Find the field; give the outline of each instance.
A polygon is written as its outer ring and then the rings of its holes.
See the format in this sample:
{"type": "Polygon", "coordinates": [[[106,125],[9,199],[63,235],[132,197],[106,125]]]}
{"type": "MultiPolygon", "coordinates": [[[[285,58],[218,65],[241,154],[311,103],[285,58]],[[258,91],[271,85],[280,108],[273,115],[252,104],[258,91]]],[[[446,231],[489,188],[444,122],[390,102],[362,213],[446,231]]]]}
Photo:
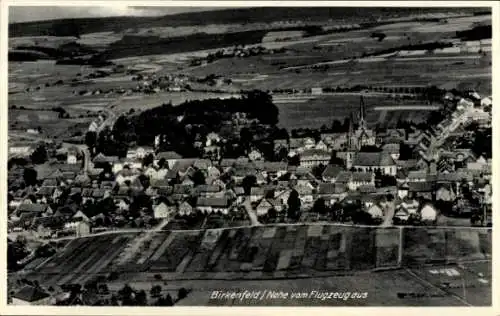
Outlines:
{"type": "Polygon", "coordinates": [[[55,255],[40,268],[42,269],[36,273],[40,276],[40,283],[48,282],[52,284],[62,284],[76,282],[80,279],[97,272],[101,272],[119,255],[124,251],[128,243],[134,236],[133,234],[123,234],[115,235],[96,236],[91,238],[82,238],[74,240],[65,247],[64,251],[55,255]]]}
{"type": "MultiPolygon", "coordinates": [[[[280,110],[279,125],[286,128],[304,128],[319,127],[323,125],[330,126],[333,120],[338,120],[342,121],[352,113],[356,120],[359,112],[360,102],[360,94],[354,93],[339,94],[318,96],[274,96],[273,100],[280,110]]],[[[393,110],[389,111],[385,110],[374,110],[374,107],[381,106],[395,106],[397,103],[383,95],[372,94],[364,96],[364,100],[367,111],[367,115],[366,119],[369,125],[395,126],[398,120],[409,120],[419,123],[426,120],[431,111],[425,110],[393,110]]],[[[412,104],[408,101],[402,101],[401,104],[412,104]]]]}
{"type": "Polygon", "coordinates": [[[66,249],[31,274],[49,285],[76,278],[82,282],[93,274],[102,274],[118,271],[122,280],[152,281],[155,274],[161,273],[164,279],[267,279],[329,276],[388,267],[397,268],[403,264],[418,267],[426,263],[462,262],[469,260],[491,260],[491,236],[486,230],[472,229],[434,229],[419,228],[403,230],[404,245],[402,256],[398,255],[400,235],[399,228],[383,229],[329,225],[271,226],[248,228],[213,230],[165,231],[150,234],[147,239],[133,240],[134,235],[118,235],[114,234],[73,240],[66,249]],[[104,259],[90,254],[108,250],[111,243],[116,243],[111,254],[104,259]],[[416,245],[415,240],[428,240],[416,245]]]}

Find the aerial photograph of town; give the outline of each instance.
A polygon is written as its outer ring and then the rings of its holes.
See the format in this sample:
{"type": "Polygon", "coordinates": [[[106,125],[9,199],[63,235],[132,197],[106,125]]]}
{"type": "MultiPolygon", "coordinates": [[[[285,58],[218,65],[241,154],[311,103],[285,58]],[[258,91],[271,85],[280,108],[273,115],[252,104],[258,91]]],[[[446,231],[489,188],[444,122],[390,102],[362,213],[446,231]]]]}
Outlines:
{"type": "Polygon", "coordinates": [[[115,7],[9,6],[8,37],[8,86],[7,257],[7,305],[44,306],[305,306],[354,307],[411,306],[492,307],[492,7],[473,7],[355,7],[350,7],[304,7],[284,6],[252,7],[115,7]]]}

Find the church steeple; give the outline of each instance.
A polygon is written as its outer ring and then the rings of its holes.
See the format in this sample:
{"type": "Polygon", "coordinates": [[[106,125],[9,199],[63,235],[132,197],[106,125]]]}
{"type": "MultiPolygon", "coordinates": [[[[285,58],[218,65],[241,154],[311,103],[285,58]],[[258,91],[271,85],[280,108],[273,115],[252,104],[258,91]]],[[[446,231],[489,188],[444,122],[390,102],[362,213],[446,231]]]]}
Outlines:
{"type": "Polygon", "coordinates": [[[366,117],[366,113],[364,101],[363,96],[360,96],[360,101],[359,120],[359,128],[362,129],[366,129],[366,120],[365,122],[366,117]]]}
{"type": "Polygon", "coordinates": [[[354,129],[353,124],[354,126],[354,121],[352,112],[351,111],[349,118],[348,135],[348,140],[347,138],[348,144],[348,150],[352,150],[353,144],[352,140],[353,140],[354,133],[354,129]]]}

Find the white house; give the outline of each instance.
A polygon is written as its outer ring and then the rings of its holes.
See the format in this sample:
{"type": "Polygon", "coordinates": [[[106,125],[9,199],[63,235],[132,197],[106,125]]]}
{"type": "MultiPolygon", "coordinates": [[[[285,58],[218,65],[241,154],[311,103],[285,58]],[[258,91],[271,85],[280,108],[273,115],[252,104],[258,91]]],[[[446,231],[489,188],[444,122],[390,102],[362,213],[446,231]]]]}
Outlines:
{"type": "Polygon", "coordinates": [[[375,204],[372,205],[372,206],[368,208],[367,212],[373,217],[371,218],[382,218],[384,215],[384,213],[382,209],[379,205],[375,204]]]}
{"type": "Polygon", "coordinates": [[[331,158],[331,154],[327,151],[319,149],[305,149],[300,155],[300,166],[310,168],[321,164],[326,165],[328,164],[331,158]]]}
{"type": "Polygon", "coordinates": [[[157,205],[153,208],[154,216],[155,219],[171,219],[175,211],[175,207],[173,206],[168,206],[166,203],[162,202],[161,203],[157,205]]]}
{"type": "Polygon", "coordinates": [[[255,149],[251,151],[248,156],[250,161],[262,160],[263,156],[261,152],[255,149]]]}
{"type": "Polygon", "coordinates": [[[438,213],[437,212],[436,208],[430,204],[425,204],[420,211],[422,221],[434,222],[437,218],[438,213]]]}

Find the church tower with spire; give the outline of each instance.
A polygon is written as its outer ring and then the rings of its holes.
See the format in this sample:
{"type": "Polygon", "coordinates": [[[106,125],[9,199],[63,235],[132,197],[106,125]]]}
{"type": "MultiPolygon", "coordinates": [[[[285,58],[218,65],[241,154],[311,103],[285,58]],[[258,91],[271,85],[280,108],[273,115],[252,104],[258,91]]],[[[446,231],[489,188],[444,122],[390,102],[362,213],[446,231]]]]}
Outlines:
{"type": "Polygon", "coordinates": [[[356,136],[357,144],[356,144],[359,150],[363,146],[369,145],[371,146],[375,145],[375,137],[374,132],[367,127],[366,116],[366,109],[363,97],[361,95],[360,99],[359,116],[359,125],[357,129],[355,134],[356,136]]]}
{"type": "Polygon", "coordinates": [[[354,123],[352,112],[350,113],[349,122],[348,133],[347,138],[346,159],[346,167],[348,170],[352,168],[353,164],[354,156],[356,152],[357,148],[357,138],[355,138],[353,125],[354,123]]]}

